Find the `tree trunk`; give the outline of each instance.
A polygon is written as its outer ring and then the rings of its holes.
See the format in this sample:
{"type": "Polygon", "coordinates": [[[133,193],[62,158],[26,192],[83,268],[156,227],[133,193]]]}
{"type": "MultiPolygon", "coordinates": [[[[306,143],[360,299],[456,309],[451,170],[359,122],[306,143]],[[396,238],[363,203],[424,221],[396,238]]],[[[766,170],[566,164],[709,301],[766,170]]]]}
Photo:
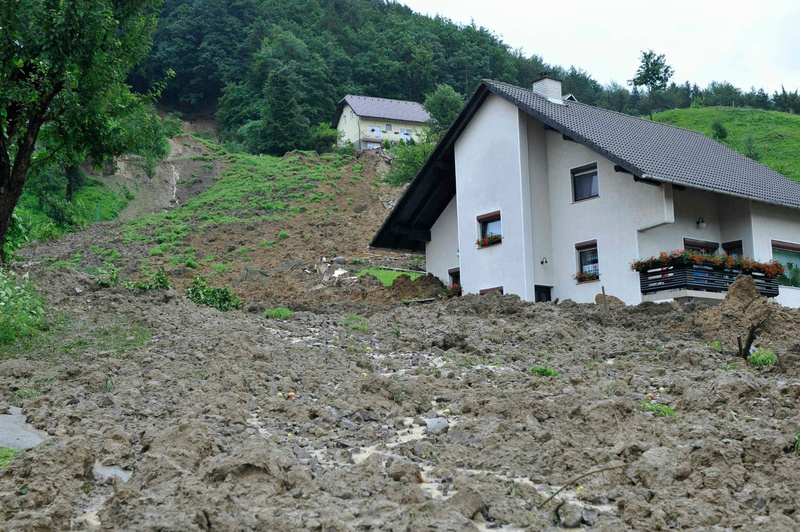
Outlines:
{"type": "MultiPolygon", "coordinates": [[[[21,162],[19,158],[16,159],[13,169],[8,168],[5,164],[0,170],[0,248],[1,250],[5,244],[9,228],[10,228],[12,214],[20,196],[21,196],[27,172],[30,166],[30,155],[27,158],[27,164],[17,164],[21,162]]],[[[4,265],[4,256],[0,252],[0,264],[4,265]]]]}
{"type": "Polygon", "coordinates": [[[67,181],[66,192],[65,196],[67,201],[71,203],[73,198],[73,194],[75,190],[79,187],[80,183],[79,182],[81,177],[80,172],[80,168],[74,164],[67,167],[66,172],[67,181]]]}
{"type": "Polygon", "coordinates": [[[653,99],[653,93],[652,89],[649,91],[648,100],[649,115],[651,122],[653,119],[652,105],[653,99]]]}

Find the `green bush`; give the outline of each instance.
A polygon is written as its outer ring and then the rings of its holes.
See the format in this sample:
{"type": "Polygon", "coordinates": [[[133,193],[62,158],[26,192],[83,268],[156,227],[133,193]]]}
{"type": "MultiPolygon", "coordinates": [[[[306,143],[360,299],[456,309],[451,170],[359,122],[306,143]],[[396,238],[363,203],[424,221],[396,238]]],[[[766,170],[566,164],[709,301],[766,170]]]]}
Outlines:
{"type": "Polygon", "coordinates": [[[183,135],[181,116],[177,113],[170,113],[170,114],[162,118],[162,125],[164,134],[171,138],[183,135]]]}
{"type": "Polygon", "coordinates": [[[721,141],[727,138],[728,134],[727,129],[723,123],[719,118],[715,118],[711,125],[712,133],[712,137],[716,140],[721,141]]]}
{"type": "Polygon", "coordinates": [[[540,376],[551,377],[556,377],[560,374],[556,370],[551,367],[547,366],[533,366],[528,371],[533,374],[540,376]]]}
{"type": "Polygon", "coordinates": [[[778,363],[778,359],[774,352],[762,348],[758,348],[746,358],[751,363],[757,366],[774,366],[778,363]]]}
{"type": "Polygon", "coordinates": [[[227,311],[240,308],[242,305],[242,300],[235,294],[231,292],[227,286],[220,288],[209,287],[204,281],[204,277],[198,277],[192,283],[190,287],[186,289],[186,294],[193,302],[214,308],[221,311],[227,311]]]}
{"type": "Polygon", "coordinates": [[[38,294],[33,284],[29,281],[27,273],[21,277],[0,270],[0,345],[9,343],[22,336],[30,336],[35,334],[45,325],[45,305],[43,300],[38,294]]]}
{"type": "Polygon", "coordinates": [[[293,311],[287,308],[283,307],[277,307],[279,308],[267,309],[265,312],[264,317],[270,319],[278,319],[283,320],[290,319],[293,315],[293,311]]]}
{"type": "Polygon", "coordinates": [[[129,281],[125,283],[125,287],[130,290],[146,291],[153,290],[157,290],[161,289],[165,290],[170,288],[169,282],[163,267],[162,267],[146,281],[129,281]]]}
{"type": "Polygon", "coordinates": [[[11,223],[7,232],[6,241],[2,248],[2,262],[6,263],[10,260],[15,257],[14,252],[15,251],[21,248],[24,243],[28,242],[28,237],[21,216],[12,213],[11,219],[11,223]]]}

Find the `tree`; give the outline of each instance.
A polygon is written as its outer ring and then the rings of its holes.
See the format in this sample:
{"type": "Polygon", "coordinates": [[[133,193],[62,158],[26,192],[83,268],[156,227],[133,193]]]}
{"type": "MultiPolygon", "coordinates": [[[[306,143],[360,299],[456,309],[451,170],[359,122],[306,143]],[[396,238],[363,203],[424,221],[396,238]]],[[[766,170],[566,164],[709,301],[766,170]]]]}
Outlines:
{"type": "Polygon", "coordinates": [[[286,152],[296,149],[302,149],[307,145],[309,137],[309,126],[308,121],[302,114],[297,102],[296,90],[290,79],[287,70],[283,68],[270,73],[265,90],[265,102],[266,110],[263,120],[263,129],[266,134],[264,146],[264,151],[270,155],[283,156],[286,152]]]}
{"type": "Polygon", "coordinates": [[[712,136],[716,141],[721,141],[727,138],[728,134],[727,129],[723,123],[719,118],[715,118],[711,125],[712,132],[712,136]]]}
{"type": "Polygon", "coordinates": [[[464,105],[464,98],[450,86],[445,84],[439,84],[434,92],[427,94],[423,106],[430,115],[429,125],[434,133],[438,135],[447,130],[452,124],[460,112],[464,105]]]}
{"type": "Polygon", "coordinates": [[[325,122],[319,124],[311,131],[309,149],[313,150],[320,154],[332,152],[334,147],[340,140],[343,136],[342,132],[331,128],[329,123],[325,122]]]}
{"type": "Polygon", "coordinates": [[[760,151],[754,138],[752,132],[748,132],[744,140],[743,147],[743,153],[748,157],[756,161],[760,160],[760,151]]]}
{"type": "Polygon", "coordinates": [[[72,0],[68,2],[54,2],[46,0],[22,0],[4,3],[0,10],[0,150],[0,248],[5,243],[13,211],[22,192],[29,170],[43,163],[60,151],[74,151],[80,139],[80,148],[93,159],[101,160],[108,155],[109,145],[103,133],[113,130],[115,124],[105,111],[109,109],[123,110],[137,101],[123,82],[127,73],[149,50],[151,32],[156,23],[160,0],[72,0]]]}
{"type": "Polygon", "coordinates": [[[641,52],[641,63],[634,78],[629,80],[629,84],[636,87],[643,86],[647,88],[648,92],[648,109],[651,121],[653,117],[653,98],[655,94],[664,90],[668,83],[674,72],[672,68],[666,64],[664,55],[658,55],[652,50],[641,52]]]}

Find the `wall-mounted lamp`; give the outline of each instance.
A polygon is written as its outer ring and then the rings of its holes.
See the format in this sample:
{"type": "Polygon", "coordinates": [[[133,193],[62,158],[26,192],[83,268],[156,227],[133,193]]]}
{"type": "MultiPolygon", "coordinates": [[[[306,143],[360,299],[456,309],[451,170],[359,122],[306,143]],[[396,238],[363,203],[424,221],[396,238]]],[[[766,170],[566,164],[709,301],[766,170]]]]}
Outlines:
{"type": "Polygon", "coordinates": [[[698,228],[702,229],[706,227],[706,224],[703,217],[701,217],[697,220],[696,225],[697,223],[698,228]]]}
{"type": "Polygon", "coordinates": [[[548,263],[548,261],[546,257],[545,257],[539,262],[543,265],[548,263]]]}

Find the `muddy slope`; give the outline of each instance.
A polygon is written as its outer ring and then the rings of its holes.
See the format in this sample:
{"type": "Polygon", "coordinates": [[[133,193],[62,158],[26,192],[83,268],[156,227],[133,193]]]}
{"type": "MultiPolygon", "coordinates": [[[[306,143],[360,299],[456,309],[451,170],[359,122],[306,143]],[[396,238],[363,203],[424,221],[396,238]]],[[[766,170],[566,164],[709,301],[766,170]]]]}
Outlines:
{"type": "Polygon", "coordinates": [[[293,530],[556,530],[556,525],[598,531],[651,530],[795,530],[799,528],[800,457],[792,449],[800,420],[800,313],[754,297],[745,285],[720,309],[647,304],[607,311],[594,305],[521,303],[515,297],[492,294],[418,306],[333,303],[298,312],[288,321],[273,321],[242,312],[222,313],[192,304],[176,291],[137,294],[121,289],[100,289],[92,279],[69,269],[34,270],[32,274],[63,321],[24,348],[6,349],[0,362],[0,402],[18,400],[30,422],[54,436],[0,472],[0,530],[179,530],[184,531],[293,530]],[[780,366],[760,370],[704,344],[710,341],[735,342],[733,335],[752,318],[767,318],[758,343],[777,352],[780,366]],[[653,416],[642,409],[649,396],[677,412],[677,419],[653,416]],[[544,498],[575,476],[600,468],[614,468],[581,479],[543,507],[544,498]],[[550,365],[559,375],[545,378],[527,370],[550,365]],[[25,399],[21,389],[36,390],[41,396],[25,399]]]}

